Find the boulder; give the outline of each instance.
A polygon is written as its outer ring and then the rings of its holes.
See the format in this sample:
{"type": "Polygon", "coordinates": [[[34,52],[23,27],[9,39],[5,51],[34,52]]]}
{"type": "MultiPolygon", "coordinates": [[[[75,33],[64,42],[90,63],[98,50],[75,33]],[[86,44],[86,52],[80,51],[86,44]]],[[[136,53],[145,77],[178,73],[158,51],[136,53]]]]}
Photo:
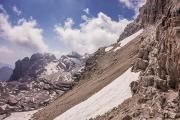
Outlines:
{"type": "Polygon", "coordinates": [[[149,51],[148,50],[144,48],[140,48],[139,52],[138,53],[138,58],[140,58],[144,60],[148,60],[149,51]]]}
{"type": "Polygon", "coordinates": [[[132,81],[134,82],[131,82],[130,86],[132,94],[135,95],[133,94],[137,93],[138,86],[138,82],[136,81],[132,81]]]}
{"type": "Polygon", "coordinates": [[[133,69],[133,71],[143,70],[143,71],[147,68],[148,64],[149,64],[147,60],[145,60],[138,58],[134,64],[133,69]]]}
{"type": "Polygon", "coordinates": [[[18,102],[17,98],[16,97],[11,95],[8,100],[7,103],[8,104],[12,106],[15,106],[18,102]]]}
{"type": "Polygon", "coordinates": [[[143,82],[143,86],[146,87],[155,85],[154,84],[154,76],[142,76],[141,78],[143,82]]]}
{"type": "Polygon", "coordinates": [[[166,80],[163,80],[157,77],[153,80],[155,81],[155,86],[156,88],[161,90],[164,91],[168,91],[168,87],[167,82],[166,80]]]}

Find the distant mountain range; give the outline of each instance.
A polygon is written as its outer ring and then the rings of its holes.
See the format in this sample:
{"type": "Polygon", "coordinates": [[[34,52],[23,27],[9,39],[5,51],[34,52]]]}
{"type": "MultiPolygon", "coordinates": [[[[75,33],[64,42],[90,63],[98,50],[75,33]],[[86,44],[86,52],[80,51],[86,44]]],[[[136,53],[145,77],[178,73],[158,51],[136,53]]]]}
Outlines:
{"type": "Polygon", "coordinates": [[[8,64],[0,63],[0,81],[5,81],[9,80],[9,79],[13,72],[13,66],[12,66],[8,64]]]}
{"type": "Polygon", "coordinates": [[[13,69],[7,66],[3,67],[1,67],[0,70],[0,79],[1,81],[5,81],[9,80],[9,79],[13,72],[13,69]]]}
{"type": "Polygon", "coordinates": [[[0,68],[4,67],[8,67],[13,69],[14,67],[12,65],[4,63],[0,63],[0,68]]]}
{"type": "Polygon", "coordinates": [[[2,73],[0,70],[0,74],[2,74],[2,80],[9,80],[5,82],[0,82],[0,90],[2,90],[0,96],[0,101],[5,101],[1,104],[4,105],[10,106],[13,111],[24,111],[37,109],[53,101],[67,91],[71,89],[75,85],[79,78],[78,78],[81,72],[83,71],[85,64],[85,63],[88,56],[89,55],[83,56],[75,52],[69,53],[71,54],[61,56],[61,58],[57,59],[53,54],[47,53],[44,54],[38,53],[33,54],[29,59],[29,57],[25,57],[25,58],[16,62],[14,70],[6,66],[7,67],[2,67],[2,73]]]}

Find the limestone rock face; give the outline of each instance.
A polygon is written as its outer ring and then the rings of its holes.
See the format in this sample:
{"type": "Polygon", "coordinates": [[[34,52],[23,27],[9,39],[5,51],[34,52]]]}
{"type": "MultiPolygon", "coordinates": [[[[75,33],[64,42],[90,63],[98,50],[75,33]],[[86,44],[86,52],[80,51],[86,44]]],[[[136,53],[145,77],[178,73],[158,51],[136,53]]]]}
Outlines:
{"type": "Polygon", "coordinates": [[[179,101],[180,95],[179,97],[180,70],[180,27],[180,0],[149,0],[140,10],[140,14],[136,21],[138,21],[144,27],[149,31],[149,36],[144,39],[138,54],[138,58],[134,64],[133,69],[135,71],[141,70],[140,78],[137,82],[135,88],[132,82],[131,88],[134,94],[140,96],[138,104],[135,111],[140,110],[142,114],[134,119],[146,118],[142,116],[144,115],[148,119],[172,119],[179,118],[179,112],[180,110],[179,105],[179,101]],[[146,60],[146,64],[142,61],[146,60]],[[145,110],[149,111],[147,114],[145,110]],[[142,109],[142,103],[144,107],[142,109]]]}
{"type": "Polygon", "coordinates": [[[155,24],[157,21],[161,20],[164,15],[167,14],[168,11],[167,10],[168,7],[171,7],[168,5],[172,4],[171,1],[172,0],[147,0],[146,5],[145,5],[140,9],[140,13],[136,21],[140,22],[143,26],[145,26],[149,24],[155,24]]]}

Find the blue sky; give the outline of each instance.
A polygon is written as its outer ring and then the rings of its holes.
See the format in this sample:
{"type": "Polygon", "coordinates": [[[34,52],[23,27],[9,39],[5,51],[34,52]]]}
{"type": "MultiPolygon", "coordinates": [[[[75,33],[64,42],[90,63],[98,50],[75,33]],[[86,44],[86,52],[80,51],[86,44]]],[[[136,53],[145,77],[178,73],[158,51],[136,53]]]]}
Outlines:
{"type": "Polygon", "coordinates": [[[27,55],[28,56],[35,52],[51,52],[55,54],[61,55],[62,53],[66,53],[72,50],[80,52],[84,52],[93,52],[99,47],[110,44],[116,41],[117,37],[123,30],[126,25],[133,20],[134,16],[137,12],[136,8],[140,6],[137,5],[143,2],[138,3],[134,3],[130,0],[0,0],[0,24],[2,24],[0,27],[0,51],[8,54],[0,56],[0,62],[6,62],[12,64],[18,59],[20,59],[27,55]],[[104,44],[100,45],[103,38],[103,34],[108,34],[107,39],[104,44]],[[87,45],[92,46],[86,51],[87,45]],[[13,52],[19,53],[18,55],[14,56],[13,52]],[[98,34],[92,33],[92,29],[98,34]],[[32,31],[30,32],[25,32],[26,30],[32,31]],[[118,30],[115,26],[120,27],[118,30]],[[115,31],[116,34],[112,34],[115,31]],[[110,39],[116,39],[111,41],[110,39]],[[116,33],[115,29],[117,29],[116,33]]]}

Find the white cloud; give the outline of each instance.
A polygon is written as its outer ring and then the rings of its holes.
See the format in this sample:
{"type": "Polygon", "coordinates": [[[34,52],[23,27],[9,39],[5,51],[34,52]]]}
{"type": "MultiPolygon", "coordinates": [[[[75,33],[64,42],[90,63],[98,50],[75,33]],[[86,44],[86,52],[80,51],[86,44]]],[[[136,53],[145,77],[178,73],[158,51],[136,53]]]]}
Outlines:
{"type": "Polygon", "coordinates": [[[87,8],[83,10],[86,14],[89,14],[89,8],[87,8]]]}
{"type": "Polygon", "coordinates": [[[74,24],[74,22],[72,18],[67,18],[67,19],[64,26],[66,28],[71,28],[74,24]]]}
{"type": "Polygon", "coordinates": [[[125,26],[131,21],[129,21],[125,19],[119,19],[119,21],[114,21],[104,13],[100,12],[101,13],[98,13],[97,17],[90,18],[85,15],[82,16],[82,18],[84,21],[84,22],[80,24],[79,28],[73,28],[73,20],[70,18],[69,18],[65,21],[64,26],[62,25],[55,25],[55,31],[59,37],[60,40],[65,43],[69,45],[72,49],[73,50],[81,53],[82,54],[86,53],[87,52],[91,53],[98,49],[100,47],[109,45],[117,41],[118,38],[120,34],[124,30],[125,26]]]}
{"type": "Polygon", "coordinates": [[[70,52],[66,51],[56,50],[51,50],[50,53],[51,53],[57,57],[59,59],[62,55],[66,55],[70,52]]]}
{"type": "Polygon", "coordinates": [[[31,56],[32,52],[30,52],[25,49],[18,46],[14,46],[14,47],[7,45],[1,45],[0,48],[0,61],[1,63],[5,63],[9,64],[14,65],[15,61],[17,61],[19,59],[23,59],[23,58],[28,56],[29,57],[31,56]]]}
{"type": "Polygon", "coordinates": [[[4,63],[8,63],[13,65],[16,60],[21,59],[27,56],[31,56],[33,53],[38,52],[47,52],[49,49],[47,45],[45,44],[42,32],[44,31],[42,29],[37,27],[38,26],[37,23],[32,17],[28,20],[24,18],[19,19],[17,23],[18,24],[12,25],[13,24],[9,21],[9,17],[6,11],[0,3],[0,41],[2,40],[6,40],[5,44],[4,45],[0,45],[0,62],[4,63]]]}
{"type": "Polygon", "coordinates": [[[16,44],[24,47],[32,51],[37,52],[42,52],[46,51],[48,47],[47,46],[44,42],[43,40],[43,36],[42,34],[43,30],[37,27],[37,22],[34,20],[29,20],[29,21],[25,19],[20,19],[18,23],[18,24],[13,26],[9,21],[9,17],[8,15],[4,13],[0,13],[0,37],[6,40],[16,44]]]}
{"type": "Polygon", "coordinates": [[[14,5],[12,8],[12,9],[19,17],[22,13],[22,11],[21,11],[14,5]]]}
{"type": "Polygon", "coordinates": [[[120,0],[118,1],[126,5],[126,7],[128,7],[130,9],[134,10],[135,13],[134,18],[136,18],[139,13],[139,8],[143,6],[146,2],[146,0],[120,0]]]}
{"type": "Polygon", "coordinates": [[[14,53],[13,50],[10,49],[4,46],[0,46],[0,55],[6,54],[5,55],[9,54],[13,54],[14,53]]]}

